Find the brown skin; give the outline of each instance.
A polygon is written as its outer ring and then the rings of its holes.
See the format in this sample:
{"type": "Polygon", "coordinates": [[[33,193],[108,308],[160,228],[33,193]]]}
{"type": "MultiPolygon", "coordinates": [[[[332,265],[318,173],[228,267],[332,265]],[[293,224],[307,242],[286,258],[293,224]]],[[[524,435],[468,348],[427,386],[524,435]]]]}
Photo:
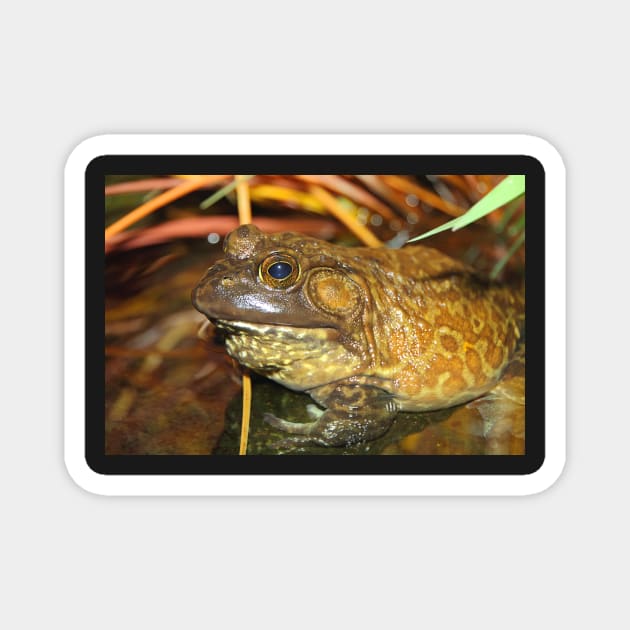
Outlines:
{"type": "Polygon", "coordinates": [[[293,390],[308,392],[326,411],[314,422],[294,423],[267,414],[265,420],[276,427],[321,445],[349,444],[378,437],[387,430],[398,411],[417,411],[445,408],[474,399],[492,388],[498,381],[516,347],[523,322],[524,293],[484,280],[467,266],[431,248],[412,246],[401,249],[342,247],[294,233],[264,234],[253,225],[243,225],[229,234],[224,243],[226,257],[210,268],[193,291],[193,305],[226,334],[227,352],[243,365],[293,390]]]}

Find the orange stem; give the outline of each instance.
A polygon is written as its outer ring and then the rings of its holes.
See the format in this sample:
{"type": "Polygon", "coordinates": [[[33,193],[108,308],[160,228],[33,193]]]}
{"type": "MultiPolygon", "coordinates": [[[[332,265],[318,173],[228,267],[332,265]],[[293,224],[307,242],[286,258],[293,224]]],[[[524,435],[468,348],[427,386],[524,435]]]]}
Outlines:
{"type": "Polygon", "coordinates": [[[140,220],[162,207],[204,186],[216,183],[230,177],[229,175],[199,175],[184,182],[180,185],[168,190],[136,208],[108,227],[105,231],[105,239],[106,241],[113,236],[123,231],[140,220]]]}
{"type": "Polygon", "coordinates": [[[173,188],[181,184],[181,179],[175,178],[163,177],[161,178],[154,178],[116,183],[105,186],[105,195],[108,196],[119,194],[139,192],[146,192],[158,189],[160,190],[173,188]]]}
{"type": "Polygon", "coordinates": [[[343,176],[329,175],[293,175],[294,178],[308,183],[309,184],[324,187],[342,196],[347,197],[358,205],[362,205],[378,213],[384,218],[389,220],[393,219],[395,215],[392,210],[369,192],[351,182],[343,176]]]}
{"type": "Polygon", "coordinates": [[[383,178],[387,184],[395,188],[404,192],[413,194],[426,204],[438,209],[451,216],[456,217],[460,216],[465,213],[465,209],[442,198],[438,195],[400,176],[392,175],[384,175],[383,178]]]}
{"type": "Polygon", "coordinates": [[[248,180],[242,175],[235,175],[236,182],[237,204],[240,224],[248,224],[252,223],[252,217],[250,197],[248,180]]]}
{"type": "Polygon", "coordinates": [[[308,188],[312,195],[322,203],[330,213],[341,222],[367,246],[377,247],[382,245],[381,241],[365,226],[354,218],[330,193],[321,187],[312,185],[308,188]]]}
{"type": "Polygon", "coordinates": [[[242,375],[242,420],[239,455],[247,455],[247,450],[248,438],[251,410],[251,378],[248,373],[244,371],[242,375]]]}
{"type": "MultiPolygon", "coordinates": [[[[243,370],[242,379],[242,419],[239,451],[239,455],[247,455],[248,438],[251,410],[251,378],[247,372],[243,370]]],[[[249,184],[247,179],[242,175],[235,175],[235,179],[237,183],[236,191],[237,195],[237,205],[240,224],[251,224],[252,218],[249,184]]]]}

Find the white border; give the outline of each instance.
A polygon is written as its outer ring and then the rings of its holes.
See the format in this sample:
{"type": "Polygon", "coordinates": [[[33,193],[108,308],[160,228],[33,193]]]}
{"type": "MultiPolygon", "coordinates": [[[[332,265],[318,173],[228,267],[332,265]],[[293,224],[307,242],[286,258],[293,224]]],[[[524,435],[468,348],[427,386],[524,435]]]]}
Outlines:
{"type": "Polygon", "coordinates": [[[565,304],[566,300],[565,261],[565,169],[561,157],[552,145],[538,137],[523,135],[369,135],[311,134],[197,135],[106,135],[89,138],[77,146],[68,158],[65,169],[64,347],[65,351],[65,463],[72,479],[85,490],[102,495],[372,495],[376,496],[433,495],[526,495],[544,491],[558,479],[565,464],[565,397],[566,379],[565,304]],[[84,455],[85,406],[84,378],[85,300],[84,287],[85,169],[95,156],[123,154],[261,154],[375,154],[457,154],[461,155],[512,154],[533,156],[543,165],[546,175],[546,455],[542,468],[530,475],[439,475],[433,476],[393,475],[104,475],[96,473],[87,466],[84,455]]]}

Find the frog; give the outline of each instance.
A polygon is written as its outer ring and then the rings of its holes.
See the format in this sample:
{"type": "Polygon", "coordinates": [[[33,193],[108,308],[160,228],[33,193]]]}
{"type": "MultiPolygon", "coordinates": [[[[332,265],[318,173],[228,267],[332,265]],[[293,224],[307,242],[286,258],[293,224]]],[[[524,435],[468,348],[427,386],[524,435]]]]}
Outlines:
{"type": "Polygon", "coordinates": [[[343,246],[293,232],[265,233],[252,224],[243,224],[228,234],[223,242],[224,257],[209,267],[192,292],[192,303],[224,336],[227,353],[243,366],[294,391],[307,392],[316,404],[303,422],[288,421],[267,413],[264,421],[297,442],[335,447],[373,440],[386,433],[398,413],[444,409],[475,400],[497,386],[524,333],[524,286],[515,287],[490,280],[467,264],[425,245],[408,245],[401,248],[343,246]]]}

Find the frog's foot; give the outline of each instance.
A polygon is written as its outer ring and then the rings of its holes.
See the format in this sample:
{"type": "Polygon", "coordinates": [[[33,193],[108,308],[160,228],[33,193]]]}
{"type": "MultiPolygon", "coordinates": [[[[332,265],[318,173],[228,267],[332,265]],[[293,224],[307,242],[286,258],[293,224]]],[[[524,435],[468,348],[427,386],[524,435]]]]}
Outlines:
{"type": "Polygon", "coordinates": [[[318,419],[312,422],[298,423],[288,421],[269,414],[264,414],[264,420],[273,427],[294,435],[301,436],[300,444],[312,443],[327,446],[337,446],[353,444],[364,441],[374,439],[386,432],[397,412],[397,407],[391,397],[380,389],[351,384],[337,385],[323,402],[327,408],[318,419]]]}
{"type": "Polygon", "coordinates": [[[297,423],[285,420],[270,413],[265,413],[263,416],[263,420],[270,425],[275,428],[289,433],[301,435],[309,435],[312,425],[314,425],[318,422],[297,423]]]}

